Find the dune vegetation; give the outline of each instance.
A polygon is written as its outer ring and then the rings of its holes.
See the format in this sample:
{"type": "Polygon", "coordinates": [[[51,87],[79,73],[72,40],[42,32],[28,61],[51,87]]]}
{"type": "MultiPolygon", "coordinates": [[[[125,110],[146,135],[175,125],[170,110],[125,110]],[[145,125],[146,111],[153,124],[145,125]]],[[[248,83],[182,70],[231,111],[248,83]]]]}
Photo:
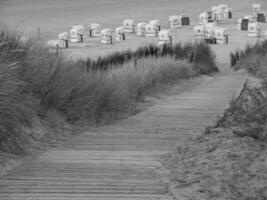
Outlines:
{"type": "Polygon", "coordinates": [[[266,96],[267,88],[267,71],[266,67],[267,61],[267,40],[263,41],[264,42],[259,42],[252,46],[248,45],[243,51],[236,51],[235,53],[231,53],[231,61],[236,64],[232,66],[237,70],[244,69],[249,73],[253,75],[261,81],[261,87],[250,87],[248,83],[249,82],[245,83],[243,90],[238,98],[231,101],[230,108],[226,110],[223,117],[219,119],[216,126],[219,127],[230,127],[228,126],[242,127],[243,131],[247,132],[252,138],[266,139],[267,135],[264,127],[267,123],[267,100],[266,96]]]}
{"type": "Polygon", "coordinates": [[[83,63],[86,67],[87,70],[105,70],[109,68],[114,67],[114,65],[123,64],[128,61],[151,57],[156,58],[169,56],[174,59],[185,60],[190,63],[197,65],[196,69],[199,73],[204,74],[209,74],[218,70],[215,66],[215,62],[213,53],[211,51],[209,46],[204,43],[187,43],[183,45],[180,43],[178,43],[173,46],[167,45],[161,47],[153,44],[147,46],[143,46],[134,51],[130,50],[119,52],[115,52],[111,54],[104,57],[100,57],[93,60],[89,58],[85,61],[83,63]],[[201,64],[203,64],[206,66],[201,67],[201,64]]]}
{"type": "Polygon", "coordinates": [[[25,42],[20,33],[1,25],[0,32],[0,135],[0,150],[16,153],[24,153],[25,147],[29,145],[31,140],[28,135],[21,131],[23,127],[31,127],[34,121],[43,121],[51,123],[56,120],[51,119],[51,112],[55,116],[62,118],[68,124],[81,124],[94,125],[111,121],[136,112],[138,103],[142,101],[144,97],[160,89],[173,85],[182,79],[187,79],[202,74],[210,74],[218,70],[215,64],[215,56],[208,45],[201,43],[158,47],[152,45],[145,47],[141,47],[135,51],[116,52],[103,58],[72,61],[67,59],[62,55],[52,54],[39,38],[33,37],[25,42]]]}

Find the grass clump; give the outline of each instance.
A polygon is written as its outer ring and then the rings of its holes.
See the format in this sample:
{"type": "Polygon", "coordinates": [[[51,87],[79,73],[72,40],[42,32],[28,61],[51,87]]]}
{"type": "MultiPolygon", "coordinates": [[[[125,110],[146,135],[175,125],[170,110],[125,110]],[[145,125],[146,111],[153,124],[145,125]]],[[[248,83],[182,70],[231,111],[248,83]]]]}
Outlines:
{"type": "Polygon", "coordinates": [[[40,100],[40,104],[43,114],[52,109],[62,114],[68,121],[72,123],[83,120],[89,123],[98,123],[109,115],[112,116],[125,112],[130,112],[134,111],[135,105],[139,101],[153,89],[161,87],[165,85],[171,85],[182,79],[189,78],[197,75],[192,66],[184,61],[175,60],[169,57],[161,58],[146,58],[140,59],[136,62],[130,62],[120,67],[101,72],[94,71],[88,72],[80,70],[74,67],[70,64],[59,60],[51,70],[46,70],[43,68],[33,69],[24,74],[24,79],[29,87],[34,89],[34,96],[40,100]]]}
{"type": "Polygon", "coordinates": [[[200,43],[187,43],[183,45],[179,43],[172,46],[170,45],[157,46],[152,44],[150,45],[141,47],[134,51],[130,50],[119,52],[115,52],[111,54],[104,57],[100,57],[94,60],[89,58],[82,63],[86,66],[87,71],[90,70],[107,70],[117,65],[117,66],[123,64],[127,62],[144,58],[152,57],[156,58],[168,56],[177,59],[187,60],[190,64],[191,63],[195,65],[197,70],[202,74],[209,74],[213,72],[217,72],[218,70],[215,63],[215,54],[211,51],[210,46],[206,45],[206,44],[202,42],[200,43]]]}
{"type": "Polygon", "coordinates": [[[22,90],[21,85],[21,81],[14,77],[13,77],[17,70],[17,66],[2,64],[0,66],[0,129],[0,150],[4,151],[4,150],[8,149],[12,152],[24,152],[29,142],[26,136],[19,135],[19,129],[21,125],[25,125],[29,126],[35,111],[34,104],[31,98],[25,95],[21,94],[22,90]]]}
{"type": "MultiPolygon", "coordinates": [[[[265,40],[261,42],[257,42],[256,44],[252,45],[247,45],[245,49],[243,50],[236,50],[235,52],[231,52],[230,55],[231,63],[231,67],[235,67],[236,69],[245,68],[252,64],[255,66],[260,65],[256,62],[258,62],[267,55],[267,40],[265,40]]],[[[254,70],[252,67],[248,71],[252,73],[258,71],[260,70],[254,70]]]]}

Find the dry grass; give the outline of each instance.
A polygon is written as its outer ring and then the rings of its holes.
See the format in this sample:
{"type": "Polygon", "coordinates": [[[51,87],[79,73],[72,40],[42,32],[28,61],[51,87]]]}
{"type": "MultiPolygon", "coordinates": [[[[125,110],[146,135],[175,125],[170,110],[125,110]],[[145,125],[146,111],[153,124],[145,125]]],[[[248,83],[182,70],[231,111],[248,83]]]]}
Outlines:
{"type": "Polygon", "coordinates": [[[251,88],[247,86],[246,82],[238,98],[231,101],[230,106],[224,113],[222,117],[219,118],[214,128],[229,128],[233,129],[235,134],[242,137],[248,136],[258,140],[265,141],[267,138],[266,126],[267,120],[267,107],[265,94],[262,88],[251,88]]]}
{"type": "Polygon", "coordinates": [[[245,49],[243,50],[236,50],[235,52],[231,52],[230,56],[231,60],[231,66],[236,68],[235,69],[237,70],[241,68],[245,69],[250,73],[256,75],[257,72],[263,71],[263,69],[259,69],[259,67],[266,65],[267,45],[267,40],[266,40],[262,42],[257,42],[256,44],[252,45],[247,45],[245,49]]]}
{"type": "Polygon", "coordinates": [[[233,66],[236,70],[240,69],[244,69],[251,74],[261,79],[262,79],[262,88],[249,88],[246,83],[239,97],[231,102],[230,108],[226,110],[224,116],[218,121],[217,126],[232,126],[236,123],[236,126],[247,127],[256,126],[260,127],[265,125],[267,121],[266,99],[267,83],[267,68],[266,70],[267,62],[267,40],[263,41],[264,42],[259,42],[252,46],[247,45],[245,49],[241,51],[237,51],[231,54],[232,61],[234,60],[235,65],[233,66]]]}
{"type": "Polygon", "coordinates": [[[21,94],[22,90],[21,86],[22,82],[15,77],[14,78],[14,74],[17,69],[14,65],[13,68],[11,65],[1,64],[0,67],[0,119],[0,150],[4,150],[8,149],[15,152],[24,152],[25,146],[29,143],[26,136],[24,137],[19,134],[19,129],[21,125],[30,126],[32,118],[35,113],[35,104],[30,97],[25,95],[21,94]]]}
{"type": "Polygon", "coordinates": [[[30,70],[24,77],[30,88],[34,88],[34,95],[39,98],[43,114],[52,109],[61,113],[68,121],[73,123],[77,121],[84,120],[90,123],[98,123],[102,121],[103,117],[106,118],[109,114],[111,119],[116,115],[122,112],[134,112],[136,103],[142,99],[152,89],[159,88],[165,85],[175,84],[178,80],[192,77],[197,75],[192,66],[183,61],[174,60],[168,56],[163,58],[147,58],[141,59],[136,62],[132,62],[122,65],[121,67],[112,69],[108,71],[88,72],[82,71],[63,61],[58,60],[52,70],[41,68],[30,70]]]}
{"type": "Polygon", "coordinates": [[[244,86],[240,95],[237,99],[232,100],[229,108],[225,111],[223,116],[219,118],[215,127],[236,128],[235,133],[240,136],[248,136],[252,137],[256,139],[265,140],[267,137],[266,125],[267,121],[267,101],[266,97],[267,85],[267,40],[259,42],[252,46],[247,45],[245,49],[241,51],[236,51],[235,53],[231,53],[231,57],[233,65],[236,70],[240,69],[244,69],[251,74],[261,79],[262,81],[262,88],[251,88],[247,86],[247,82],[244,86]]]}
{"type": "Polygon", "coordinates": [[[129,50],[120,52],[115,52],[111,54],[104,57],[99,57],[96,59],[91,59],[89,58],[85,61],[79,61],[86,66],[86,70],[107,70],[130,61],[151,57],[157,58],[169,56],[176,60],[180,59],[186,60],[190,63],[195,64],[197,71],[202,74],[208,74],[219,71],[215,63],[215,56],[210,47],[203,42],[197,43],[188,43],[184,44],[178,43],[172,46],[170,45],[157,46],[152,44],[146,46],[140,47],[134,51],[129,50]]]}

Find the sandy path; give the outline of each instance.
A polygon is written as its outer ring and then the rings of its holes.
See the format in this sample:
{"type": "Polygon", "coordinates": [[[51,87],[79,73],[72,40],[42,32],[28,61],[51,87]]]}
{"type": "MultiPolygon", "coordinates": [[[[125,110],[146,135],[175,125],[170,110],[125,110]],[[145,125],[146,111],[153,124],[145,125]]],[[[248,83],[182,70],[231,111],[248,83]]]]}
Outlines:
{"type": "Polygon", "coordinates": [[[228,105],[230,99],[239,92],[246,78],[245,74],[241,72],[232,72],[223,65],[219,65],[222,72],[214,77],[206,78],[192,91],[182,93],[159,102],[145,111],[113,125],[97,128],[81,135],[61,146],[43,153],[35,159],[24,164],[0,179],[0,199],[7,200],[35,200],[39,199],[48,200],[86,200],[91,199],[95,200],[146,199],[162,199],[167,200],[172,198],[168,192],[168,184],[159,178],[159,174],[164,171],[159,161],[158,157],[171,149],[174,143],[181,143],[201,133],[205,127],[213,124],[217,117],[228,105]]]}

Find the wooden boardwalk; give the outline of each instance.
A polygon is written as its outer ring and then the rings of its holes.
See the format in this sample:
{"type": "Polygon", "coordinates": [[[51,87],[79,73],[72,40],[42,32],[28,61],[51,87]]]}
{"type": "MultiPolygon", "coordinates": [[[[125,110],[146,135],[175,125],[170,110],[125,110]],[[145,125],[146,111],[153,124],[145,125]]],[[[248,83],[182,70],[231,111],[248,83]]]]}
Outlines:
{"type": "Polygon", "coordinates": [[[98,128],[77,137],[61,146],[45,152],[32,161],[26,162],[19,167],[0,179],[0,200],[7,200],[123,200],[168,200],[173,199],[168,190],[168,184],[161,180],[159,174],[165,172],[159,160],[159,156],[170,150],[175,143],[182,143],[196,135],[201,134],[205,127],[213,124],[217,117],[228,105],[234,93],[238,94],[246,77],[245,73],[226,71],[206,80],[192,91],[183,93],[161,102],[136,115],[112,125],[98,128]]]}

